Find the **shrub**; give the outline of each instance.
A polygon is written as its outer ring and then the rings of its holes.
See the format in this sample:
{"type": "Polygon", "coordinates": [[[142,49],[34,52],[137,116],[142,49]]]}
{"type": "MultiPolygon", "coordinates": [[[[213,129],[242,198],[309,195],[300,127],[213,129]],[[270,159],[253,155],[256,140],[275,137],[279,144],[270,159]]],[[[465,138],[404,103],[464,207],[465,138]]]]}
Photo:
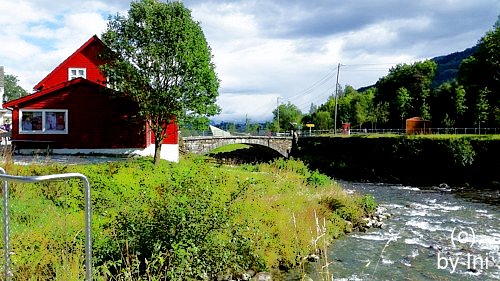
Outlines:
{"type": "Polygon", "coordinates": [[[458,166],[463,167],[471,165],[474,161],[476,154],[475,150],[470,143],[470,141],[464,138],[459,138],[457,139],[450,139],[448,144],[449,150],[453,160],[454,164],[458,166]]]}
{"type": "Polygon", "coordinates": [[[331,180],[328,176],[321,173],[317,170],[314,170],[310,175],[307,180],[308,184],[318,187],[321,186],[326,186],[330,184],[331,184],[331,180]]]}
{"type": "Polygon", "coordinates": [[[289,159],[279,158],[270,163],[271,167],[279,170],[286,171],[297,174],[304,177],[304,178],[308,178],[310,176],[310,172],[308,167],[307,166],[303,161],[294,159],[293,158],[289,159]]]}
{"type": "Polygon", "coordinates": [[[384,182],[391,182],[429,186],[436,185],[445,182],[451,185],[461,185],[468,184],[480,187],[497,187],[500,180],[500,173],[496,172],[494,164],[500,147],[500,138],[493,135],[487,136],[442,135],[435,136],[429,135],[401,136],[388,137],[383,134],[376,137],[359,137],[353,136],[344,138],[334,137],[326,137],[304,138],[298,142],[299,148],[294,151],[294,156],[303,160],[311,167],[329,175],[346,180],[358,181],[362,180],[384,182]]]}
{"type": "MultiPolygon", "coordinates": [[[[337,237],[350,229],[346,220],[357,221],[363,212],[362,200],[357,196],[348,195],[327,177],[316,171],[311,173],[303,162],[296,160],[281,160],[256,166],[230,167],[207,164],[198,158],[188,158],[177,164],[163,162],[158,166],[151,165],[150,160],[139,159],[123,162],[75,166],[12,166],[10,173],[25,175],[44,175],[56,172],[77,172],[87,175],[91,183],[93,211],[93,254],[96,279],[115,280],[187,280],[207,278],[215,279],[217,275],[252,269],[257,271],[293,267],[305,256],[315,250],[311,244],[311,229],[316,229],[315,220],[326,218],[330,237],[337,237]]],[[[15,255],[13,261],[16,277],[27,280],[80,279],[84,274],[82,265],[83,233],[83,211],[82,186],[78,181],[48,182],[41,185],[12,185],[11,239],[15,255]]]]}
{"type": "Polygon", "coordinates": [[[377,206],[377,204],[374,197],[368,193],[360,198],[360,206],[362,207],[366,214],[372,213],[376,210],[377,206]]]}
{"type": "Polygon", "coordinates": [[[344,220],[351,222],[354,227],[358,227],[362,222],[362,217],[366,214],[363,207],[360,203],[363,201],[356,196],[350,196],[346,194],[342,194],[341,196],[331,196],[323,199],[322,201],[333,213],[337,215],[344,220]]]}

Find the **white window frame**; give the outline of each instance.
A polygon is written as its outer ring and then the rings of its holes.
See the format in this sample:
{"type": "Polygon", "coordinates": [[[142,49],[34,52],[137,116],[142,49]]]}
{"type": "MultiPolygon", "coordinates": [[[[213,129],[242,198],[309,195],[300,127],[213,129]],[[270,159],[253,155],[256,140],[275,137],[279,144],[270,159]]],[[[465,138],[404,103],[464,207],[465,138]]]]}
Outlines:
{"type": "Polygon", "coordinates": [[[68,68],[68,81],[81,77],[86,79],[86,68],[68,68]],[[72,73],[72,71],[75,71],[76,73],[74,76],[72,73]],[[81,74],[79,74],[80,71],[84,72],[81,74]]]}
{"type": "Polygon", "coordinates": [[[19,109],[19,134],[68,134],[68,110],[64,109],[19,109]],[[23,112],[42,112],[42,130],[23,130],[23,112]],[[51,112],[60,113],[64,113],[64,118],[65,126],[64,130],[49,130],[45,128],[47,128],[46,119],[47,113],[53,113],[51,112]]]}

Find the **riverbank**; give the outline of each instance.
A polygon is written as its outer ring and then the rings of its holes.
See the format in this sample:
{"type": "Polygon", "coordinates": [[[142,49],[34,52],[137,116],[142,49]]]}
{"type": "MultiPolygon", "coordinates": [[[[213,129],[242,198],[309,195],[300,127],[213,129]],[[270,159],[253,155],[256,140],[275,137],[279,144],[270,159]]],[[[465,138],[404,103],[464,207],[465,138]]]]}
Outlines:
{"type": "Polygon", "coordinates": [[[316,137],[299,139],[297,149],[293,151],[293,156],[302,160],[311,167],[336,178],[355,181],[386,182],[423,186],[446,184],[452,186],[462,186],[467,185],[489,187],[500,187],[500,175],[497,170],[498,158],[500,154],[500,138],[496,136],[458,136],[450,135],[428,136],[424,135],[408,136],[388,136],[381,135],[376,137],[364,136],[332,137],[316,137]]]}
{"type": "MultiPolygon", "coordinates": [[[[332,280],[413,280],[417,281],[438,280],[499,280],[500,276],[500,209],[497,201],[498,193],[481,195],[484,191],[470,188],[470,193],[463,194],[452,189],[432,188],[374,183],[340,182],[346,190],[373,195],[379,204],[394,216],[384,221],[385,228],[373,228],[366,232],[358,232],[340,239],[328,249],[328,259],[332,261],[329,270],[334,273],[332,280]]],[[[315,281],[320,273],[311,269],[311,276],[315,281]]]]}
{"type": "MultiPolygon", "coordinates": [[[[203,278],[214,279],[234,278],[237,274],[263,272],[276,272],[299,266],[308,255],[318,250],[319,243],[313,244],[312,240],[326,243],[358,228],[364,223],[362,218],[375,209],[376,205],[371,197],[349,194],[327,177],[316,172],[312,172],[300,161],[279,159],[269,164],[233,166],[206,163],[204,158],[188,157],[179,163],[162,162],[160,166],[153,166],[150,159],[133,159],[124,161],[79,165],[44,164],[18,165],[7,163],[5,167],[8,173],[18,175],[43,175],[55,173],[77,172],[86,175],[91,183],[93,212],[92,228],[94,276],[96,280],[123,280],[152,278],[178,280],[203,278]]],[[[77,280],[83,277],[83,190],[78,181],[41,183],[41,185],[10,183],[11,229],[12,267],[17,280],[77,280]]]]}

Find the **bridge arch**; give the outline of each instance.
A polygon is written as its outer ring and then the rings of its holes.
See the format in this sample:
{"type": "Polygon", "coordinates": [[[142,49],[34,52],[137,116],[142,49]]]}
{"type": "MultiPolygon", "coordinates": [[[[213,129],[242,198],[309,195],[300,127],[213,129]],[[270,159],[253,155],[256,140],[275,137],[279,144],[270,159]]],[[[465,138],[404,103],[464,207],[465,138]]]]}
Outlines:
{"type": "Polygon", "coordinates": [[[292,137],[264,136],[206,136],[202,137],[184,137],[182,146],[184,151],[196,154],[205,154],[216,148],[226,145],[233,144],[244,144],[265,146],[276,151],[285,157],[288,157],[292,147],[292,137]]]}

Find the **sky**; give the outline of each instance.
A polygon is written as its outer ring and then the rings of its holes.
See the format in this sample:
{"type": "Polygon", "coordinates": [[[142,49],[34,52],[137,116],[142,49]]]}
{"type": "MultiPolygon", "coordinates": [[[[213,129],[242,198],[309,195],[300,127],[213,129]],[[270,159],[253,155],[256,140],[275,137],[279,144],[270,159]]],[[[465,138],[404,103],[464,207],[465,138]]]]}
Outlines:
{"type": "MultiPolygon", "coordinates": [[[[192,11],[193,18],[200,23],[208,43],[212,49],[213,59],[221,85],[217,102],[222,109],[221,114],[212,118],[216,121],[239,122],[246,119],[256,122],[270,120],[278,103],[293,103],[307,114],[312,102],[316,105],[324,103],[334,92],[339,64],[338,80],[342,87],[349,85],[357,88],[374,84],[394,66],[403,63],[411,63],[463,50],[475,45],[493,25],[500,13],[500,0],[301,0],[183,0],[184,5],[192,11]]],[[[0,65],[4,65],[6,73],[17,76],[22,87],[31,92],[34,85],[71,54],[94,34],[101,35],[104,31],[110,15],[127,14],[130,2],[126,0],[89,0],[77,1],[55,0],[0,0],[0,65]]]]}

